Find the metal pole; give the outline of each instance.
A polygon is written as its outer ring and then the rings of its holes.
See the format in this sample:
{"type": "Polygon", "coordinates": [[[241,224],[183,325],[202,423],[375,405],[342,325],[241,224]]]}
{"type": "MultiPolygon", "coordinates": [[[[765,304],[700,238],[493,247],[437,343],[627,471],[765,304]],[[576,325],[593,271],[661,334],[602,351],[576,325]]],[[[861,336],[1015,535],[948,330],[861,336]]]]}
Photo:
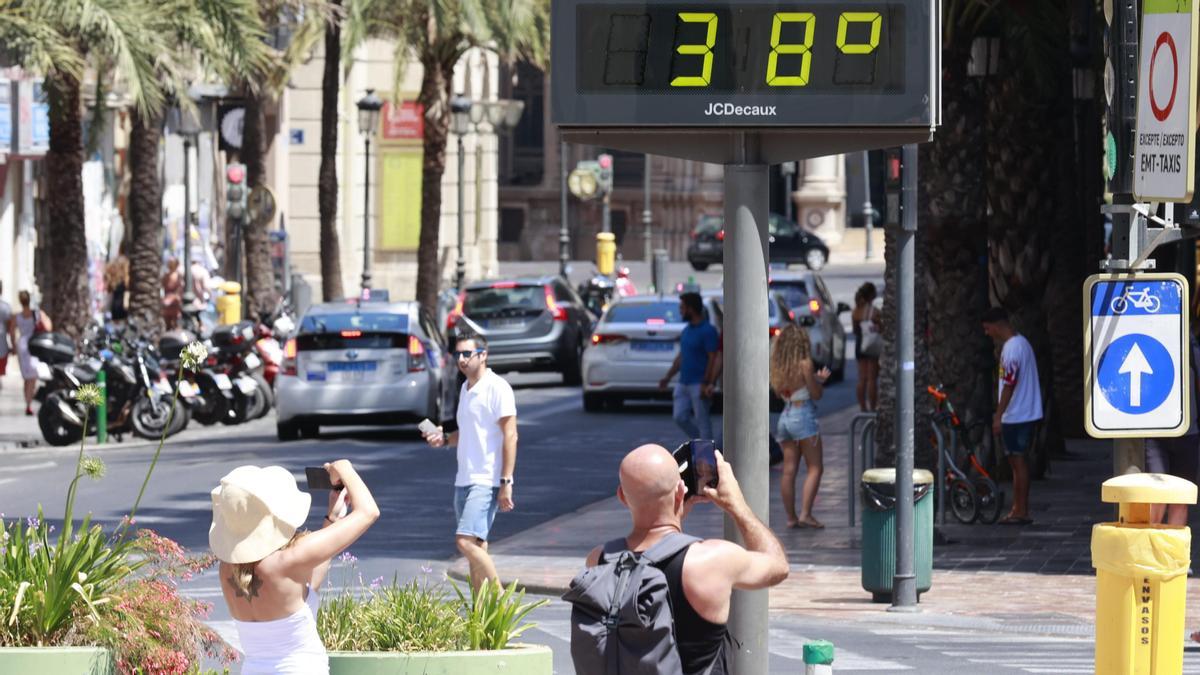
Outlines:
{"type": "Polygon", "coordinates": [[[602,232],[611,233],[611,218],[610,199],[611,191],[607,189],[604,193],[602,201],[602,232]]]}
{"type": "Polygon", "coordinates": [[[566,281],[569,256],[570,237],[568,226],[568,190],[567,186],[568,176],[568,147],[566,142],[560,142],[560,171],[561,175],[560,196],[559,264],[559,273],[566,281]]]}
{"type": "MultiPolygon", "coordinates": [[[[756,136],[743,134],[739,139],[742,149],[740,164],[725,166],[726,280],[725,344],[726,372],[737,375],[726,379],[724,421],[725,451],[753,513],[766,524],[768,520],[769,497],[768,436],[769,421],[768,380],[768,335],[760,328],[767,323],[767,254],[769,198],[769,168],[760,162],[756,136]]],[[[734,591],[728,625],[741,642],[740,648],[733,655],[729,671],[741,675],[765,675],[768,671],[768,591],[734,591]]],[[[725,517],[724,538],[744,544],[733,520],[725,517]]]]}
{"type": "Polygon", "coordinates": [[[896,463],[896,569],[893,582],[893,603],[891,609],[898,611],[915,611],[917,599],[914,566],[915,543],[913,485],[914,453],[914,395],[915,235],[917,227],[917,145],[910,144],[903,147],[902,190],[902,221],[897,240],[900,254],[898,276],[898,354],[897,391],[898,413],[896,420],[898,449],[896,463]]]}
{"type": "MultiPolygon", "coordinates": [[[[107,396],[106,372],[103,365],[96,373],[96,382],[100,390],[100,402],[96,409],[97,439],[97,445],[104,445],[107,441],[107,415],[108,413],[107,396]]],[[[84,429],[83,433],[86,438],[87,429],[84,429]]]]}
{"type": "Polygon", "coordinates": [[[642,220],[644,227],[644,260],[652,264],[652,239],[651,184],[651,156],[647,153],[644,160],[644,206],[642,214],[642,220]]]}
{"type": "Polygon", "coordinates": [[[182,298],[183,307],[182,312],[186,313],[191,310],[195,299],[191,269],[190,241],[191,225],[191,214],[190,157],[193,140],[192,135],[183,135],[184,159],[184,178],[185,200],[183,218],[183,229],[182,233],[183,245],[182,263],[184,268],[184,288],[182,298]]]}
{"type": "Polygon", "coordinates": [[[862,163],[864,194],[863,212],[866,237],[865,248],[865,259],[869,260],[873,257],[872,242],[872,235],[874,223],[873,212],[873,207],[871,201],[871,182],[869,170],[869,151],[862,151],[862,163]]]}
{"type": "Polygon", "coordinates": [[[463,134],[457,134],[458,171],[457,210],[457,249],[456,272],[456,289],[462,289],[465,275],[464,239],[465,233],[465,219],[464,215],[465,201],[464,191],[465,187],[465,163],[463,134]]]}
{"type": "Polygon", "coordinates": [[[371,286],[370,261],[370,236],[369,213],[370,179],[370,134],[365,134],[364,176],[364,197],[363,220],[363,255],[362,290],[364,294],[368,293],[371,286]]]}
{"type": "Polygon", "coordinates": [[[793,196],[794,192],[794,178],[798,162],[788,162],[784,167],[784,183],[785,187],[784,212],[785,220],[792,221],[794,216],[793,212],[794,208],[793,196]]]}

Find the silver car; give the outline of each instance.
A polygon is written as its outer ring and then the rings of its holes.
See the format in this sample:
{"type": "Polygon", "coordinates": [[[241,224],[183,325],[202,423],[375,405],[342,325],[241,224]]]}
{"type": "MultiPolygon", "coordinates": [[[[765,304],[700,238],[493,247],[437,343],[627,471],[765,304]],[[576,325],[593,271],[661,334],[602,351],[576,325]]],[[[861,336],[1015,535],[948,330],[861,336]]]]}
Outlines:
{"type": "Polygon", "coordinates": [[[455,413],[457,402],[457,368],[431,315],[414,302],[354,302],[313,305],[301,320],[295,335],[286,344],[284,362],[276,383],[277,436],[281,441],[318,435],[320,425],[391,425],[416,423],[425,418],[439,423],[455,413]]]}
{"type": "Polygon", "coordinates": [[[813,359],[817,366],[829,367],[832,372],[832,382],[841,381],[844,377],[846,361],[847,335],[839,316],[850,309],[845,303],[835,303],[820,274],[811,271],[795,272],[772,269],[770,275],[769,286],[771,290],[782,295],[794,315],[796,322],[807,328],[812,345],[813,359]]]}
{"type": "MultiPolygon", "coordinates": [[[[672,393],[659,389],[658,385],[671,366],[678,351],[679,337],[685,325],[680,314],[678,297],[665,295],[639,295],[622,298],[609,307],[596,326],[583,356],[583,402],[585,411],[598,411],[606,405],[617,407],[626,399],[669,399],[672,393]]],[[[707,319],[720,331],[720,309],[712,297],[703,297],[707,319]]]]}

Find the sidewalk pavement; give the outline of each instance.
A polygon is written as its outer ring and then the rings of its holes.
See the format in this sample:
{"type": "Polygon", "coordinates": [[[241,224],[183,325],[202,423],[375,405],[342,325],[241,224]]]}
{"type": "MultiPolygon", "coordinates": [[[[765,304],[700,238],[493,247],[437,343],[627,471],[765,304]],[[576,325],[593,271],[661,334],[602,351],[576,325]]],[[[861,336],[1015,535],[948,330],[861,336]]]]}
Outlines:
{"type": "MultiPolygon", "coordinates": [[[[962,525],[952,520],[938,529],[953,543],[935,546],[933,587],[920,598],[920,614],[886,614],[887,604],[874,604],[860,585],[860,531],[847,525],[848,426],[856,410],[847,409],[824,417],[821,422],[825,447],[825,472],[814,515],[827,526],[822,530],[784,528],[785,517],[778,497],[779,469],[771,469],[771,524],[787,551],[793,572],[787,580],[769,593],[771,610],[813,617],[993,630],[1003,632],[1090,635],[1093,629],[1095,577],[1090,562],[1091,525],[1115,518],[1114,506],[1100,502],[1100,485],[1111,469],[1110,443],[1088,440],[1069,442],[1069,459],[1054,460],[1048,479],[1033,482],[1031,500],[1033,526],[962,525]]],[[[628,511],[613,497],[496,543],[490,549],[503,581],[518,580],[533,592],[563,594],[592,547],[629,531],[628,511]]],[[[722,536],[722,516],[712,505],[701,505],[684,524],[686,532],[708,538],[722,536]]],[[[1200,579],[1189,579],[1188,608],[1194,618],[1200,610],[1200,579]]],[[[468,568],[461,559],[452,566],[450,575],[464,579],[468,568]]],[[[615,492],[617,477],[614,465],[611,480],[615,492]]],[[[1011,500],[1011,485],[1003,486],[1011,500]]],[[[663,425],[671,424],[664,411],[663,425]]]]}
{"type": "MultiPolygon", "coordinates": [[[[6,375],[0,376],[0,451],[33,447],[44,444],[35,416],[25,416],[24,411],[23,384],[15,354],[10,354],[6,375]]],[[[38,404],[34,402],[35,413],[38,404]]]]}

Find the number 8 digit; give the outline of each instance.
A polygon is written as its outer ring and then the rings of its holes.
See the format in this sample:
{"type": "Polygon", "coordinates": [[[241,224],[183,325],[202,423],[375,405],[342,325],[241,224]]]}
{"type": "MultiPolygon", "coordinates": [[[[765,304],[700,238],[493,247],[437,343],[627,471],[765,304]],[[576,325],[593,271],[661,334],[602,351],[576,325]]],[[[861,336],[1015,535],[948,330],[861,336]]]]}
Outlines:
{"type": "Polygon", "coordinates": [[[717,24],[717,17],[715,13],[690,13],[682,12],[677,15],[682,23],[707,23],[705,44],[686,44],[677,46],[676,53],[680,55],[703,55],[702,73],[698,76],[678,76],[672,79],[670,84],[674,87],[689,86],[705,86],[709,85],[711,78],[713,55],[712,49],[715,44],[717,24]]]}
{"type": "Polygon", "coordinates": [[[815,15],[807,12],[782,12],[774,14],[771,36],[771,50],[768,61],[766,78],[768,86],[806,86],[809,82],[811,67],[811,49],[814,39],[815,15]],[[786,23],[805,23],[805,34],[802,44],[780,44],[782,26],[786,23]],[[778,58],[780,54],[789,55],[797,54],[802,55],[799,75],[783,76],[777,74],[778,66],[778,58]]]}

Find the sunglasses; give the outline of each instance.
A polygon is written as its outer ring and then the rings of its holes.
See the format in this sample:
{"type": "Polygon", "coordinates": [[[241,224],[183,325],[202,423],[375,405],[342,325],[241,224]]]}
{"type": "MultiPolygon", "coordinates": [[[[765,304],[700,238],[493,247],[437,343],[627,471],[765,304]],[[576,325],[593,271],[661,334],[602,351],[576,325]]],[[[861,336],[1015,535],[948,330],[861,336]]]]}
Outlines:
{"type": "Polygon", "coordinates": [[[475,355],[484,353],[486,350],[478,348],[473,350],[459,351],[453,352],[457,360],[469,360],[475,356],[475,355]]]}

